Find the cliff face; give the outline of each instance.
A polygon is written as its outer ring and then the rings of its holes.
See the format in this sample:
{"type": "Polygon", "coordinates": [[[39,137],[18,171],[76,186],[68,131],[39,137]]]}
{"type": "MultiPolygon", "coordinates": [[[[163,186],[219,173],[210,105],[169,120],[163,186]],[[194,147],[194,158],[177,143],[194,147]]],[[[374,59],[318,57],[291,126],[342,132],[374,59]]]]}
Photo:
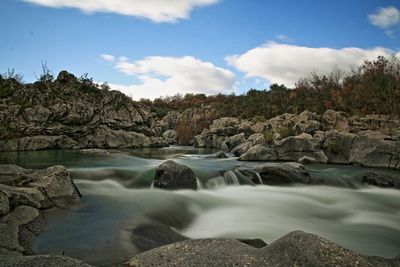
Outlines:
{"type": "Polygon", "coordinates": [[[78,79],[73,75],[63,70],[54,82],[39,82],[23,85],[12,79],[0,80],[0,150],[29,150],[59,148],[105,148],[128,147],[142,147],[166,145],[160,138],[152,137],[151,127],[154,122],[150,110],[146,107],[135,102],[120,92],[116,91],[108,91],[105,86],[98,86],[89,79],[78,79]]]}

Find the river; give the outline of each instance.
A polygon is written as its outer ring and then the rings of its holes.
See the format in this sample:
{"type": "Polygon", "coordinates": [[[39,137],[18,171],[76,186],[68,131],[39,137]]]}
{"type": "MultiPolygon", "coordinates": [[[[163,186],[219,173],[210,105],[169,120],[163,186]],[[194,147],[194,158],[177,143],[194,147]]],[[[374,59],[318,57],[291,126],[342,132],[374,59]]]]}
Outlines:
{"type": "Polygon", "coordinates": [[[290,231],[299,230],[319,235],[361,254],[381,256],[390,258],[400,254],[400,191],[366,186],[360,184],[360,175],[368,171],[383,172],[399,176],[399,172],[382,169],[371,169],[354,166],[334,165],[309,165],[305,167],[315,181],[324,181],[319,185],[277,186],[259,185],[255,186],[243,184],[240,179],[223,179],[221,174],[238,166],[251,164],[238,161],[234,158],[222,159],[212,159],[205,156],[215,151],[186,147],[168,147],[170,148],[127,150],[122,152],[105,155],[89,154],[75,151],[54,150],[50,151],[6,152],[0,154],[0,163],[12,163],[28,168],[40,168],[60,164],[65,166],[71,171],[75,181],[83,196],[81,203],[70,209],[45,211],[44,214],[49,226],[47,231],[37,239],[34,250],[38,253],[64,254],[93,264],[106,265],[120,261],[136,254],[137,250],[130,241],[132,228],[142,220],[155,219],[167,225],[173,226],[176,231],[190,238],[226,237],[231,238],[260,238],[269,244],[290,231]],[[198,178],[200,187],[198,191],[183,190],[175,191],[166,191],[151,188],[156,167],[168,158],[192,168],[198,178]]]}

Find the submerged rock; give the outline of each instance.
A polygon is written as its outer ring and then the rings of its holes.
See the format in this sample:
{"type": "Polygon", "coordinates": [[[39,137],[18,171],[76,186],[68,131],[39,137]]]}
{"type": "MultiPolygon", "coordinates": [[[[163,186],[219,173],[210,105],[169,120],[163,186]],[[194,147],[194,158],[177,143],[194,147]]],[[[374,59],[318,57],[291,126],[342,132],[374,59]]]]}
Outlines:
{"type": "Polygon", "coordinates": [[[224,158],[228,158],[228,156],[222,151],[218,151],[220,152],[217,152],[213,154],[208,155],[204,158],[218,158],[222,159],[224,158]]]}
{"type": "Polygon", "coordinates": [[[321,237],[299,231],[295,231],[284,236],[267,246],[259,249],[246,245],[236,240],[224,239],[209,239],[187,240],[160,247],[140,254],[132,258],[123,264],[126,266],[183,266],[187,267],[194,266],[272,266],[276,267],[299,266],[366,266],[370,267],[377,266],[398,266],[400,261],[395,259],[386,259],[378,257],[371,257],[363,256],[342,247],[321,237]]]}
{"type": "Polygon", "coordinates": [[[389,188],[400,189],[400,179],[399,177],[397,178],[382,174],[375,173],[371,172],[372,173],[367,173],[362,176],[362,182],[366,184],[367,184],[384,188],[389,188]]]}
{"type": "Polygon", "coordinates": [[[265,163],[258,166],[254,169],[259,173],[262,180],[263,184],[272,185],[279,185],[300,183],[301,184],[309,184],[311,180],[311,176],[307,172],[302,164],[291,162],[287,163],[265,163]]]}
{"type": "Polygon", "coordinates": [[[187,166],[176,163],[172,160],[168,160],[156,168],[155,176],[154,181],[154,187],[164,189],[174,190],[181,189],[190,189],[197,190],[197,180],[195,175],[193,171],[187,166]]]}

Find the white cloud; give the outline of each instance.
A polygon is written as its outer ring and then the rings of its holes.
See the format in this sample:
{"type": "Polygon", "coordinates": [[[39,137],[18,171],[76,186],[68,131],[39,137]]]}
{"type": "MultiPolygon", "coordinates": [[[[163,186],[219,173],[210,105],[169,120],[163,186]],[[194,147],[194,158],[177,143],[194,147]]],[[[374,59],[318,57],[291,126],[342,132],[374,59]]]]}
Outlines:
{"type": "Polygon", "coordinates": [[[339,49],[329,48],[316,48],[268,42],[268,43],[250,50],[240,55],[233,55],[226,58],[226,61],[232,66],[245,73],[247,77],[253,77],[264,78],[270,83],[277,83],[292,87],[300,78],[305,76],[314,71],[318,73],[328,73],[334,66],[345,70],[352,66],[362,64],[365,59],[374,59],[380,55],[388,56],[395,51],[379,47],[370,49],[364,49],[351,47],[339,49]]]}
{"type": "Polygon", "coordinates": [[[368,15],[369,21],[374,25],[379,27],[383,29],[387,29],[396,25],[400,24],[400,10],[395,7],[391,6],[384,8],[380,8],[377,13],[368,15]]]}
{"type": "Polygon", "coordinates": [[[276,39],[283,42],[294,42],[294,39],[293,39],[286,35],[282,34],[279,34],[275,36],[276,39]]]}
{"type": "MultiPolygon", "coordinates": [[[[162,96],[191,93],[217,94],[218,93],[228,93],[232,92],[235,81],[235,74],[229,70],[214,66],[212,63],[202,61],[191,56],[179,57],[164,57],[155,56],[151,57],[147,57],[141,60],[131,61],[124,57],[113,61],[117,70],[128,75],[134,75],[140,80],[140,84],[128,85],[123,85],[109,84],[114,89],[119,90],[135,99],[146,98],[153,99],[162,96]]],[[[102,58],[109,62],[112,57],[101,55],[102,58]]]]}
{"type": "Polygon", "coordinates": [[[105,54],[101,54],[100,57],[104,60],[110,62],[115,62],[115,57],[113,55],[105,54]]]}
{"type": "Polygon", "coordinates": [[[215,4],[221,0],[23,0],[23,1],[34,4],[54,8],[76,8],[86,13],[103,12],[110,13],[114,13],[148,19],[155,22],[175,22],[181,19],[185,19],[189,17],[192,10],[199,7],[215,4]]]}

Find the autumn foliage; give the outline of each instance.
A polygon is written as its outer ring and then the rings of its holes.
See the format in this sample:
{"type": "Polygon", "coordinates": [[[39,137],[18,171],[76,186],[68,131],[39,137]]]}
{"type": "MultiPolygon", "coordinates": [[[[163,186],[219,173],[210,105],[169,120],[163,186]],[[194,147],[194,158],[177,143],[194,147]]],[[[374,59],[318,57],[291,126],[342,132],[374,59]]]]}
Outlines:
{"type": "Polygon", "coordinates": [[[244,118],[250,118],[267,119],[283,113],[298,113],[307,109],[321,114],[327,109],[339,110],[358,115],[375,114],[400,115],[400,61],[398,57],[393,56],[389,58],[381,57],[371,61],[366,61],[360,66],[354,67],[348,74],[334,67],[330,73],[324,75],[312,74],[299,80],[292,90],[282,85],[272,84],[269,89],[260,90],[252,89],[242,95],[225,95],[221,94],[210,96],[202,94],[189,94],[155,99],[154,101],[146,100],[140,100],[151,107],[160,117],[172,110],[182,111],[188,108],[207,106],[212,108],[221,116],[234,116],[244,118]]]}

